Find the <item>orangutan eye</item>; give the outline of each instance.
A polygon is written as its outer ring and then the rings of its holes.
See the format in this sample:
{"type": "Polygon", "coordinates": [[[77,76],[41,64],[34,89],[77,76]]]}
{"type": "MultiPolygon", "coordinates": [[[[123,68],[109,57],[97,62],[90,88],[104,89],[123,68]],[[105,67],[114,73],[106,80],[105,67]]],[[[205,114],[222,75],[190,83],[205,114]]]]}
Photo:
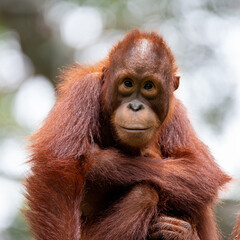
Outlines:
{"type": "Polygon", "coordinates": [[[147,90],[151,90],[154,86],[152,82],[146,82],[144,86],[144,89],[147,90]]]}
{"type": "Polygon", "coordinates": [[[133,87],[133,83],[131,79],[127,78],[123,81],[123,82],[126,87],[128,88],[132,88],[133,87]]]}

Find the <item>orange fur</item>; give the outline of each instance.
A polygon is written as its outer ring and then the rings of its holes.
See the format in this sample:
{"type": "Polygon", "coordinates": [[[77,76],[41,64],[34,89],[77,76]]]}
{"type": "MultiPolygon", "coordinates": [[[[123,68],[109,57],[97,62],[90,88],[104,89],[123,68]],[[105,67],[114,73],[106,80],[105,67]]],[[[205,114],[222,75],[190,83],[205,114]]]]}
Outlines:
{"type": "MultiPolygon", "coordinates": [[[[155,143],[161,153],[161,159],[138,156],[131,156],[118,146],[114,139],[110,130],[110,117],[107,113],[113,113],[115,107],[110,92],[112,85],[109,78],[111,74],[111,66],[122,61],[120,57],[127,48],[140,38],[146,38],[153,42],[155,48],[159,55],[165,56],[160,62],[164,76],[169,79],[173,90],[176,86],[174,79],[177,69],[173,55],[161,37],[155,33],[147,33],[136,30],[129,34],[113,48],[108,58],[95,66],[84,66],[76,65],[64,71],[62,77],[63,81],[58,88],[58,98],[55,105],[41,127],[31,138],[31,173],[26,180],[26,197],[29,208],[24,212],[28,221],[35,240],[69,240],[90,239],[121,240],[146,239],[151,222],[159,215],[169,216],[179,218],[189,222],[196,231],[201,240],[214,240],[218,238],[212,210],[217,199],[218,190],[222,188],[231,178],[221,171],[208,149],[199,139],[191,126],[184,108],[180,102],[170,93],[173,104],[170,105],[171,111],[155,138],[155,143]],[[113,201],[109,201],[105,209],[89,221],[83,218],[79,207],[86,192],[85,185],[88,180],[98,189],[106,190],[122,186],[126,188],[121,196],[113,201]],[[140,183],[146,183],[157,191],[159,200],[156,208],[155,201],[149,205],[149,195],[145,199],[144,194],[137,195],[135,200],[142,200],[148,203],[142,207],[142,201],[134,201],[133,192],[127,191],[140,183]],[[95,147],[95,143],[99,145],[99,149],[95,147]]],[[[149,194],[156,195],[149,189],[149,194]]]]}
{"type": "Polygon", "coordinates": [[[240,214],[238,218],[235,226],[232,233],[232,238],[230,239],[236,240],[240,240],[240,214]]]}

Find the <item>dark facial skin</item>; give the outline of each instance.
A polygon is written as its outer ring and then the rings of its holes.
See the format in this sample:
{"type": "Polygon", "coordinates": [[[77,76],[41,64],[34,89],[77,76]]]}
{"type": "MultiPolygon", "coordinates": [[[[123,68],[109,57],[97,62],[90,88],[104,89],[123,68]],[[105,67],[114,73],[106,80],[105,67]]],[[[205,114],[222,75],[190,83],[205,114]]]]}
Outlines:
{"type": "Polygon", "coordinates": [[[135,45],[126,52],[122,58],[123,60],[117,63],[113,62],[110,73],[110,78],[114,84],[113,89],[114,93],[111,93],[113,97],[113,106],[118,106],[114,110],[111,119],[111,123],[115,133],[114,135],[117,141],[125,145],[135,148],[143,148],[152,138],[163,122],[167,115],[169,109],[170,93],[170,85],[169,81],[161,70],[161,65],[160,58],[153,50],[153,43],[145,39],[140,39],[135,45]]]}

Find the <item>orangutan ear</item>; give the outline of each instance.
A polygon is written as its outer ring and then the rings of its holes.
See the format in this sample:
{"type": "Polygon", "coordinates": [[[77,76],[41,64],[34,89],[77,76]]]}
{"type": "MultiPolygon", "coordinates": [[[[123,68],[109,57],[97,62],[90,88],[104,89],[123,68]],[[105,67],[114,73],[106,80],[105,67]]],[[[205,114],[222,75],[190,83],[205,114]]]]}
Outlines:
{"type": "Polygon", "coordinates": [[[173,83],[174,91],[178,89],[180,82],[180,76],[181,75],[177,74],[174,76],[173,83]]]}
{"type": "Polygon", "coordinates": [[[101,81],[103,86],[104,83],[106,78],[107,73],[108,75],[109,68],[105,66],[102,68],[102,76],[101,80],[103,81],[101,81]]]}

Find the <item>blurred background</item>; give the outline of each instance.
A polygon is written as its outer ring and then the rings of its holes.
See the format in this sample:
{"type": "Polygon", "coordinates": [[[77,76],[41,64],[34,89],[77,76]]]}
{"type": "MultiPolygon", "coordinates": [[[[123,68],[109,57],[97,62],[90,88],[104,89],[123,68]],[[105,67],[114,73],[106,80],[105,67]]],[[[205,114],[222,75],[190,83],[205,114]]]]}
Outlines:
{"type": "Polygon", "coordinates": [[[23,190],[22,181],[27,170],[27,144],[26,137],[36,130],[55,102],[55,87],[58,81],[57,76],[61,67],[77,62],[84,64],[97,61],[105,57],[113,43],[122,38],[127,31],[136,28],[148,30],[154,30],[162,34],[174,52],[180,69],[181,83],[177,93],[188,109],[190,118],[201,139],[208,144],[220,166],[229,174],[234,177],[233,183],[229,185],[226,191],[220,193],[223,204],[217,207],[217,221],[225,239],[227,239],[236,219],[236,215],[240,208],[240,55],[240,4],[239,0],[129,0],[0,0],[0,240],[31,239],[19,209],[24,206],[23,190]]]}

